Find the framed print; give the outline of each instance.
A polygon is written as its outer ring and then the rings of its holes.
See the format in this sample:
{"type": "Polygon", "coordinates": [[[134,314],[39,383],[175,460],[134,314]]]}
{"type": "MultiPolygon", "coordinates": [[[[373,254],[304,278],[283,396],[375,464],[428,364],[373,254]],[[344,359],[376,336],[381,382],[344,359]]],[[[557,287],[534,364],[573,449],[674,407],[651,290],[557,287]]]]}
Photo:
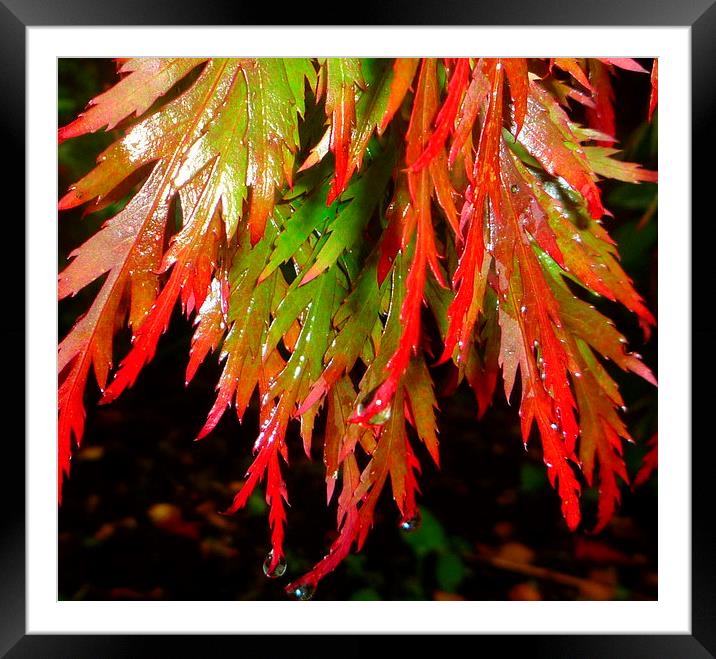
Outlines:
{"type": "Polygon", "coordinates": [[[693,432],[691,410],[707,409],[708,384],[691,379],[691,345],[708,373],[711,324],[690,325],[692,309],[709,296],[707,262],[691,256],[692,217],[702,209],[708,166],[691,159],[711,145],[714,7],[641,7],[635,2],[606,5],[474,8],[406,6],[412,26],[398,23],[399,5],[369,13],[381,27],[268,27],[256,8],[203,4],[102,7],[78,0],[57,11],[40,3],[3,2],[2,15],[7,145],[16,150],[6,198],[19,198],[21,162],[25,162],[26,226],[8,221],[10,254],[24,254],[25,286],[7,285],[13,309],[27,309],[4,328],[11,395],[23,395],[12,374],[26,372],[24,451],[16,433],[6,443],[5,502],[1,651],[11,656],[117,656],[163,652],[164,635],[180,635],[180,654],[203,652],[205,634],[232,645],[236,635],[290,635],[477,634],[502,648],[574,656],[711,656],[716,651],[709,515],[707,435],[693,432]],[[516,442],[481,454],[472,444],[450,462],[449,438],[460,437],[460,420],[441,437],[442,471],[438,471],[436,424],[461,408],[432,392],[469,392],[482,414],[492,392],[470,378],[504,390],[508,398],[487,414],[488,434],[502,425],[516,442]],[[222,441],[181,444],[215,430],[228,405],[261,430],[238,460],[222,441]],[[639,466],[622,440],[637,436],[637,455],[656,466],[656,429],[661,437],[658,496],[626,493],[639,466]],[[484,506],[503,505],[501,517],[482,512],[476,495],[441,477],[452,467],[464,481],[483,460],[484,506]],[[659,303],[658,344],[622,337],[611,321],[653,329],[659,303]],[[499,484],[499,465],[521,457],[523,441],[528,453],[511,489],[499,484]],[[184,337],[160,339],[179,306],[192,320],[184,337]],[[106,403],[127,388],[137,416],[128,424],[129,404],[90,412],[101,395],[106,403]],[[430,511],[430,495],[443,489],[453,523],[430,511]],[[300,553],[287,546],[298,536],[287,515],[313,529],[300,553]],[[614,256],[631,231],[650,249],[614,256]],[[204,398],[182,398],[181,385],[197,376],[204,398]],[[252,545],[226,510],[245,509],[252,545]],[[98,418],[102,439],[74,447],[98,418]],[[233,340],[254,358],[231,367],[233,340]],[[611,208],[626,208],[627,228],[610,224],[611,208]],[[406,533],[380,539],[392,515],[406,533]],[[301,469],[320,486],[302,497],[301,469]],[[380,560],[355,551],[370,536],[380,560]],[[633,289],[630,258],[647,265],[633,289]],[[354,579],[344,591],[334,571],[338,565],[354,579]],[[289,462],[285,432],[298,416],[289,462]],[[532,487],[536,494],[524,508],[513,502],[532,487]],[[663,213],[657,261],[656,208],[663,213]],[[613,520],[607,537],[589,533],[613,520]],[[544,539],[559,522],[558,544],[544,539]],[[300,462],[301,445],[317,465],[300,462]],[[100,384],[91,403],[83,388],[100,384]],[[612,519],[622,491],[624,514],[612,519]],[[65,508],[57,514],[58,486],[65,508]]]}

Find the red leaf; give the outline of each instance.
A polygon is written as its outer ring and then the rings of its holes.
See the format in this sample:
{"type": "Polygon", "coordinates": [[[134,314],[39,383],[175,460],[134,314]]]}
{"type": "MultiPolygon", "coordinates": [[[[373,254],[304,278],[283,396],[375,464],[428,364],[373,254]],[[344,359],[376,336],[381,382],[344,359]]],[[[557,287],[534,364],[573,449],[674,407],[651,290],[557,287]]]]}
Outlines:
{"type": "Polygon", "coordinates": [[[208,415],[206,423],[198,435],[198,439],[205,437],[217,424],[234,398],[237,415],[241,420],[259,380],[262,366],[261,343],[265,336],[265,318],[269,315],[276,276],[271,277],[257,284],[258,275],[268,256],[270,243],[275,233],[273,232],[251,250],[245,237],[233,260],[230,273],[230,288],[227,317],[228,330],[220,357],[226,361],[217,386],[218,393],[217,398],[208,415]]]}
{"type": "Polygon", "coordinates": [[[537,159],[549,174],[562,177],[578,192],[585,198],[592,218],[599,219],[604,215],[605,210],[601,202],[600,194],[583,150],[571,129],[567,116],[554,99],[537,82],[532,82],[528,102],[528,111],[524,127],[519,139],[532,156],[537,159]]]}
{"type": "Polygon", "coordinates": [[[481,129],[479,143],[461,215],[460,226],[467,231],[467,239],[452,281],[456,293],[448,311],[450,321],[440,362],[445,361],[451,357],[457,344],[462,355],[470,343],[470,338],[482,300],[474,294],[481,289],[476,283],[480,265],[484,270],[490,263],[483,262],[484,248],[484,229],[483,214],[486,203],[497,204],[499,196],[499,146],[501,138],[502,120],[503,70],[500,62],[490,60],[484,63],[491,90],[485,119],[481,129]]]}
{"type": "MultiPolygon", "coordinates": [[[[411,167],[407,175],[410,194],[410,208],[405,215],[408,219],[402,241],[404,249],[408,244],[413,224],[417,227],[413,259],[406,282],[406,294],[400,312],[402,331],[401,341],[385,368],[385,380],[377,390],[372,400],[361,414],[354,415],[352,421],[366,423],[389,405],[412,355],[416,354],[421,330],[421,311],[426,275],[426,268],[428,264],[437,280],[443,280],[438,263],[430,207],[431,183],[429,170],[414,171],[411,167]]],[[[416,162],[428,142],[433,118],[437,109],[437,78],[434,60],[424,60],[421,70],[410,123],[407,133],[406,163],[416,162]]]]}
{"type": "Polygon", "coordinates": [[[377,270],[377,277],[378,285],[382,285],[392,267],[397,255],[401,249],[406,225],[408,221],[407,216],[410,212],[409,192],[406,177],[400,176],[397,181],[394,196],[385,213],[387,225],[383,233],[379,247],[379,260],[377,270]]]}
{"type": "Polygon", "coordinates": [[[459,58],[451,77],[448,86],[447,96],[435,119],[435,127],[426,143],[422,152],[409,166],[410,172],[415,173],[427,166],[440,152],[449,134],[453,129],[454,120],[462,97],[468,85],[469,67],[469,58],[459,58]]]}
{"type": "Polygon", "coordinates": [[[644,457],[642,465],[636,475],[634,479],[632,487],[635,488],[644,485],[649,479],[658,466],[658,433],[655,433],[647,442],[649,449],[644,457]]]}
{"type": "Polygon", "coordinates": [[[355,100],[356,88],[364,85],[358,60],[345,58],[327,58],[325,66],[326,83],[326,114],[331,118],[330,131],[330,149],[335,158],[335,173],[327,201],[328,206],[344,191],[349,175],[349,160],[352,131],[355,124],[355,100]]]}
{"type": "Polygon", "coordinates": [[[651,121],[653,113],[656,108],[658,101],[658,59],[654,59],[653,67],[651,73],[651,93],[649,103],[648,119],[651,121]]]}
{"type": "Polygon", "coordinates": [[[638,62],[631,58],[598,58],[603,62],[627,70],[640,73],[648,73],[638,62]]]}
{"type": "Polygon", "coordinates": [[[497,304],[486,303],[484,309],[485,321],[480,337],[481,351],[475,348],[469,351],[465,363],[465,376],[476,397],[478,405],[478,419],[483,417],[492,401],[496,387],[499,368],[500,332],[498,323],[497,304]]]}
{"type": "MultiPolygon", "coordinates": [[[[252,196],[248,214],[253,242],[262,234],[265,219],[273,204],[273,191],[289,176],[297,143],[297,115],[303,111],[303,80],[315,75],[308,60],[214,60],[209,61],[188,90],[137,124],[100,156],[97,166],[71,189],[58,203],[60,211],[96,200],[94,211],[143,168],[152,164],[150,175],[122,211],[106,222],[101,231],[70,255],[74,259],[59,276],[58,293],[60,300],[107,274],[94,303],[60,345],[59,451],[61,468],[67,470],[71,434],[79,441],[83,420],[82,396],[91,363],[101,389],[105,386],[111,364],[112,338],[119,320],[119,305],[129,290],[129,321],[136,343],[123,364],[120,376],[105,393],[107,401],[133,382],[142,366],[151,358],[179,294],[187,313],[204,303],[215,268],[218,242],[233,238],[249,190],[252,196]],[[184,226],[164,256],[164,233],[177,189],[181,202],[184,226]],[[163,269],[175,265],[165,288],[159,291],[159,275],[164,257],[163,269]],[[265,96],[266,80],[271,78],[272,92],[265,96]]],[[[131,111],[142,111],[175,80],[195,67],[198,60],[175,61],[159,67],[156,60],[130,61],[123,66],[132,72],[96,102],[95,107],[63,133],[65,137],[116,123],[131,111]]]]}
{"type": "MultiPolygon", "coordinates": [[[[451,147],[449,152],[448,165],[452,167],[460,151],[468,145],[468,139],[471,134],[480,108],[490,92],[489,81],[483,71],[483,63],[481,59],[473,70],[472,79],[468,87],[458,115],[457,122],[451,147]]],[[[465,161],[468,172],[472,167],[473,160],[470,154],[466,154],[465,161]]]]}
{"type": "Polygon", "coordinates": [[[185,296],[184,307],[188,300],[196,301],[198,305],[202,304],[208,291],[208,281],[199,279],[202,259],[207,258],[211,261],[207,273],[210,277],[213,271],[221,228],[218,215],[207,215],[201,207],[203,200],[200,196],[193,209],[185,206],[185,211],[189,216],[182,231],[173,238],[173,242],[164,258],[164,269],[172,267],[171,275],[159,294],[146,319],[134,334],[132,348],[121,364],[111,384],[104,392],[101,403],[112,402],[124,389],[133,385],[140,371],[154,356],[159,339],[166,330],[177,299],[182,292],[185,296]]]}
{"type": "Polygon", "coordinates": [[[527,102],[529,86],[528,70],[527,61],[523,58],[505,58],[501,60],[505,70],[508,80],[513,107],[513,118],[515,125],[514,133],[515,137],[519,134],[523,125],[527,110],[527,102]]]}
{"type": "Polygon", "coordinates": [[[284,502],[288,501],[286,487],[281,475],[279,461],[279,453],[285,454],[284,436],[290,415],[290,402],[282,399],[273,409],[267,421],[262,424],[262,430],[253,448],[257,456],[246,474],[246,480],[234,499],[226,514],[232,514],[244,507],[258,482],[267,474],[266,501],[270,508],[269,519],[271,527],[272,561],[269,569],[273,571],[284,555],[283,549],[284,527],[286,516],[284,502]]]}
{"type": "Polygon", "coordinates": [[[568,73],[588,90],[592,91],[592,86],[585,72],[582,68],[579,61],[575,58],[554,58],[554,65],[568,73]]]}
{"type": "Polygon", "coordinates": [[[89,105],[89,109],[72,122],[58,130],[58,139],[60,143],[68,139],[96,131],[103,128],[110,131],[121,121],[132,114],[139,116],[147,110],[155,100],[166,93],[174,85],[198,65],[204,62],[207,58],[136,58],[123,61],[119,72],[129,74],[107,91],[93,99],[89,105]]]}
{"type": "MultiPolygon", "coordinates": [[[[588,125],[597,130],[613,138],[616,134],[615,118],[613,104],[614,95],[609,75],[609,68],[597,60],[589,60],[589,71],[592,93],[593,107],[587,107],[586,113],[588,125]]],[[[597,144],[607,146],[611,143],[601,139],[597,144]]]]}
{"type": "MultiPolygon", "coordinates": [[[[326,469],[327,501],[331,500],[341,464],[347,456],[352,454],[360,435],[368,431],[356,424],[349,423],[349,418],[356,400],[356,393],[350,378],[344,376],[336,381],[335,385],[329,390],[324,450],[324,462],[326,469]]],[[[342,522],[344,511],[339,511],[338,525],[342,522]]]]}
{"type": "MultiPolygon", "coordinates": [[[[79,445],[82,433],[84,418],[83,395],[89,369],[92,364],[100,390],[104,388],[112,362],[112,344],[120,301],[127,287],[131,290],[130,323],[135,330],[142,324],[154,301],[158,282],[155,272],[159,269],[167,203],[164,195],[151,196],[140,191],[119,214],[107,222],[104,227],[80,248],[72,253],[73,260],[58,278],[58,295],[60,299],[73,294],[103,274],[107,275],[98,294],[89,310],[75,325],[58,347],[58,371],[60,375],[58,436],[59,442],[60,475],[69,472],[70,441],[72,432],[79,445]]],[[[150,190],[164,173],[158,165],[142,190],[150,190]]]]}
{"type": "Polygon", "coordinates": [[[409,421],[415,428],[419,437],[426,447],[436,465],[439,465],[439,456],[435,414],[437,406],[433,389],[433,382],[423,358],[412,360],[404,376],[404,386],[409,413],[409,421]]]}
{"type": "Polygon", "coordinates": [[[224,336],[228,301],[228,277],[225,271],[217,271],[217,277],[212,280],[211,289],[198,312],[195,321],[196,329],[193,336],[190,351],[190,357],[186,372],[185,384],[189,383],[193,378],[199,366],[210,352],[215,350],[224,336]]]}

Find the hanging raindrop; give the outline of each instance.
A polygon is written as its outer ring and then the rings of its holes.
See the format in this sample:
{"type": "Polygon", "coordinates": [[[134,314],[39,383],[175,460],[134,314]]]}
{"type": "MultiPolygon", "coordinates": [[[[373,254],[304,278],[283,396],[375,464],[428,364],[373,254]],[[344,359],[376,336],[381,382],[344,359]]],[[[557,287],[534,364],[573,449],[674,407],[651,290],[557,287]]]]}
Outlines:
{"type": "Polygon", "coordinates": [[[392,410],[390,402],[388,405],[370,419],[370,425],[383,425],[391,418],[392,410]]]}
{"type": "Polygon", "coordinates": [[[402,531],[410,533],[416,531],[421,527],[422,517],[419,509],[416,508],[415,513],[410,517],[402,519],[399,525],[399,527],[402,531]]]}
{"type": "MultiPolygon", "coordinates": [[[[369,423],[372,425],[383,425],[391,418],[392,410],[391,404],[389,401],[386,406],[378,411],[374,416],[369,419],[369,423]]],[[[359,416],[362,416],[371,403],[380,385],[379,385],[365,395],[358,403],[356,407],[356,411],[359,416]]],[[[384,402],[377,398],[375,401],[376,405],[380,406],[384,402]]]]}
{"type": "Polygon", "coordinates": [[[315,586],[309,583],[304,583],[296,586],[287,592],[288,595],[295,600],[304,601],[310,600],[313,596],[315,592],[315,586]]]}
{"type": "Polygon", "coordinates": [[[285,558],[281,556],[273,569],[270,568],[273,561],[273,550],[271,550],[266,557],[263,563],[263,571],[266,577],[273,579],[282,577],[285,573],[287,568],[287,564],[285,558]]]}

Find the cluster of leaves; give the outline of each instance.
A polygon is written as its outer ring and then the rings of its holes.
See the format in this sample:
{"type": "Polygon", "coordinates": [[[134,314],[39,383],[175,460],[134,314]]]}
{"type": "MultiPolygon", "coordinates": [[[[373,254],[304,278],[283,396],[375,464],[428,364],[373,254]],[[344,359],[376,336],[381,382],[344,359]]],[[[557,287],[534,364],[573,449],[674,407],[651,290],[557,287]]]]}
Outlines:
{"type": "MultiPolygon", "coordinates": [[[[620,500],[619,480],[627,481],[621,442],[631,438],[618,410],[624,404],[604,360],[656,383],[653,376],[607,317],[590,305],[589,296],[603,296],[633,311],[647,336],[655,321],[619,264],[616,246],[599,222],[606,213],[598,184],[601,178],[656,182],[656,174],[616,158],[612,78],[619,68],[645,72],[630,59],[143,59],[118,60],[119,82],[91,102],[86,112],[59,131],[59,142],[102,129],[122,128],[122,136],[98,157],[97,165],[59,200],[60,211],[85,204],[89,213],[120,203],[123,207],[74,253],[59,277],[60,300],[104,277],[93,303],[59,345],[59,488],[69,469],[72,439],[79,445],[83,432],[85,387],[91,367],[106,404],[131,386],[153,356],[178,301],[196,325],[186,374],[187,384],[211,350],[224,362],[216,400],[198,437],[206,437],[231,405],[240,419],[257,392],[261,425],[253,449],[255,458],[229,511],[240,509],[264,479],[273,546],[264,569],[270,575],[282,573],[287,494],[280,464],[288,462],[287,426],[298,419],[305,453],[311,456],[315,418],[326,407],[323,453],[329,502],[337,485],[337,536],[324,559],[287,588],[298,597],[308,596],[320,579],[365,542],[379,497],[388,481],[404,527],[416,524],[419,463],[413,446],[419,441],[438,464],[437,406],[430,366],[451,362],[455,385],[465,378],[475,392],[480,417],[491,403],[500,372],[508,400],[519,375],[521,431],[525,444],[536,425],[549,478],[559,495],[565,520],[572,530],[580,524],[580,493],[584,484],[600,486],[597,529],[606,525],[620,500]],[[131,328],[131,348],[112,375],[114,336],[123,325],[131,328]],[[584,126],[569,118],[577,108],[584,126]]],[[[654,62],[649,116],[656,105],[657,70],[654,62]]]]}

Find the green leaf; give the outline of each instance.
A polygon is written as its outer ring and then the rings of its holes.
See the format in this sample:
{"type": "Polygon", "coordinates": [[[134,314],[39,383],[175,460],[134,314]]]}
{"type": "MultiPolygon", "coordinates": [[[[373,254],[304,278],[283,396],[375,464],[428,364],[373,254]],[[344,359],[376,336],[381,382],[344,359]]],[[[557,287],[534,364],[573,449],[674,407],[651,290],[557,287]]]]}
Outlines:
{"type": "Polygon", "coordinates": [[[448,551],[439,554],[437,558],[436,571],[436,577],[439,587],[446,592],[455,592],[465,577],[465,567],[463,562],[459,555],[453,552],[448,551]]]}

